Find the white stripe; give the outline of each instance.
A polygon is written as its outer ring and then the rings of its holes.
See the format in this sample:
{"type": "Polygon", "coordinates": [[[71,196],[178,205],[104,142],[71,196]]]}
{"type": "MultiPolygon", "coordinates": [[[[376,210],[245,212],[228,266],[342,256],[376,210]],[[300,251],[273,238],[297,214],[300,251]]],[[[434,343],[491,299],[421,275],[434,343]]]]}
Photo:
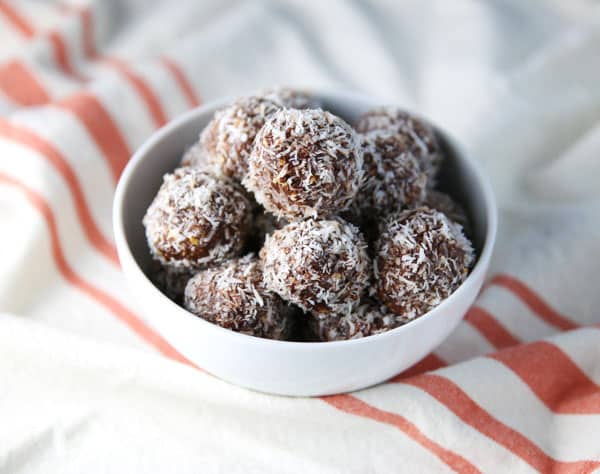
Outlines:
{"type": "MultiPolygon", "coordinates": [[[[3,270],[0,274],[0,306],[3,310],[87,337],[92,335],[102,341],[111,342],[146,350],[152,350],[147,344],[121,322],[117,321],[110,311],[67,281],[59,271],[51,254],[51,242],[46,223],[40,213],[26,199],[22,191],[12,186],[0,181],[0,222],[10,222],[11,228],[10,232],[0,232],[0,245],[3,270]]],[[[79,263],[90,259],[88,253],[81,252],[78,259],[79,263]]],[[[76,273],[80,274],[79,269],[75,268],[76,273]]]]}
{"type": "MultiPolygon", "coordinates": [[[[98,264],[103,269],[103,273],[120,274],[117,268],[93,247],[85,235],[84,230],[75,208],[75,203],[63,177],[36,152],[24,146],[0,138],[0,153],[5,156],[9,156],[13,159],[0,159],[0,171],[16,179],[37,192],[46,199],[54,212],[62,245],[67,253],[72,255],[72,265],[76,268],[85,268],[82,264],[86,262],[78,259],[77,251],[84,250],[95,250],[94,268],[98,264]]],[[[94,272],[90,272],[92,277],[94,272]]]]}
{"type": "Polygon", "coordinates": [[[14,160],[0,160],[0,171],[22,182],[30,188],[34,189],[47,200],[53,211],[62,248],[69,265],[80,275],[96,287],[110,294],[126,306],[130,306],[132,296],[124,282],[122,274],[116,266],[92,246],[85,235],[74,207],[74,202],[61,176],[56,173],[53,168],[40,166],[42,158],[34,152],[20,145],[14,144],[0,139],[0,150],[2,154],[6,153],[14,160]]]}
{"type": "Polygon", "coordinates": [[[189,106],[181,88],[175,80],[172,73],[162,64],[160,64],[156,62],[131,66],[135,73],[146,79],[147,84],[154,93],[166,115],[169,120],[176,117],[189,109],[189,106]]]}
{"type": "MultiPolygon", "coordinates": [[[[591,380],[600,386],[600,352],[598,349],[600,346],[600,327],[589,327],[561,333],[560,337],[553,338],[552,342],[567,354],[572,360],[591,380]]],[[[600,424],[600,415],[598,415],[599,421],[600,424]]]]}
{"type": "Polygon", "coordinates": [[[27,22],[31,24],[35,30],[44,31],[51,29],[58,25],[62,19],[62,15],[52,3],[14,1],[11,4],[15,10],[18,10],[21,16],[27,20],[27,22]]]}
{"type": "Polygon", "coordinates": [[[599,416],[591,415],[558,415],[549,410],[517,375],[501,363],[493,359],[482,358],[473,360],[459,370],[446,369],[443,375],[458,385],[478,404],[492,416],[524,435],[549,455],[561,461],[575,461],[583,459],[600,459],[598,444],[600,437],[600,429],[599,416]]]}
{"type": "Polygon", "coordinates": [[[89,89],[103,105],[115,122],[117,128],[121,131],[129,149],[132,153],[155,131],[155,126],[148,108],[142,97],[126,78],[112,66],[98,62],[91,72],[96,79],[89,85],[89,89]]]}
{"type": "Polygon", "coordinates": [[[500,465],[508,472],[536,472],[533,468],[520,458],[464,422],[446,407],[421,389],[400,383],[401,384],[388,384],[362,391],[357,394],[359,398],[372,405],[383,410],[398,414],[406,418],[418,427],[427,437],[460,455],[472,463],[483,472],[495,472],[500,465]]]}
{"type": "Polygon", "coordinates": [[[75,11],[70,11],[61,15],[61,21],[58,30],[66,46],[68,56],[72,66],[75,71],[87,76],[85,69],[85,55],[83,49],[83,28],[78,13],[75,11]]]}
{"type": "Polygon", "coordinates": [[[462,321],[452,334],[435,350],[438,355],[450,365],[468,360],[494,351],[495,349],[482,335],[467,322],[462,321]]]}
{"type": "Polygon", "coordinates": [[[548,324],[535,313],[528,308],[518,296],[511,291],[499,285],[491,285],[486,289],[478,300],[478,304],[491,313],[505,328],[519,339],[525,342],[529,342],[554,335],[560,330],[548,324]]]}
{"type": "MultiPolygon", "coordinates": [[[[238,388],[161,357],[97,343],[2,315],[0,319],[0,380],[12,380],[11,389],[0,393],[0,465],[8,451],[16,452],[20,446],[29,454],[27,441],[44,429],[52,431],[65,445],[60,467],[69,472],[81,472],[90,458],[83,453],[94,452],[95,471],[113,471],[116,459],[122,472],[189,472],[190,466],[218,466],[219,472],[254,473],[283,471],[332,474],[342,472],[397,472],[450,473],[450,469],[436,457],[394,427],[340,411],[318,399],[306,398],[273,397],[238,388]],[[15,370],[15,362],[29,370],[15,370]],[[282,425],[273,424],[278,419],[288,420],[282,425]],[[160,449],[147,449],[160,444],[160,449]]],[[[27,472],[46,472],[57,454],[53,449],[39,451],[39,456],[28,456],[27,472]]]]}
{"type": "Polygon", "coordinates": [[[46,38],[42,41],[31,41],[27,47],[27,55],[22,58],[32,75],[36,79],[51,98],[58,98],[63,97],[73,92],[81,87],[81,83],[76,79],[65,74],[55,60],[54,50],[50,40],[46,38]]]}
{"type": "Polygon", "coordinates": [[[1,12],[0,15],[0,62],[6,61],[12,58],[27,44],[28,40],[1,12]]]}
{"type": "Polygon", "coordinates": [[[0,92],[0,117],[6,117],[18,107],[1,89],[0,92]]]}
{"type": "Polygon", "coordinates": [[[112,201],[115,184],[108,163],[95,143],[77,117],[68,111],[53,107],[41,107],[34,110],[23,109],[12,116],[11,121],[17,125],[22,126],[50,143],[72,167],[83,192],[85,199],[94,221],[102,233],[109,241],[113,241],[111,214],[112,201]]]}
{"type": "MultiPolygon", "coordinates": [[[[203,64],[198,64],[198,61],[190,61],[190,58],[181,58],[180,49],[176,48],[166,54],[166,57],[179,68],[190,86],[198,98],[200,102],[205,103],[205,95],[206,91],[200,87],[199,83],[200,83],[202,76],[203,64]]],[[[186,97],[186,104],[188,108],[192,105],[188,103],[186,97]]],[[[174,76],[172,81],[175,81],[174,76]]]]}

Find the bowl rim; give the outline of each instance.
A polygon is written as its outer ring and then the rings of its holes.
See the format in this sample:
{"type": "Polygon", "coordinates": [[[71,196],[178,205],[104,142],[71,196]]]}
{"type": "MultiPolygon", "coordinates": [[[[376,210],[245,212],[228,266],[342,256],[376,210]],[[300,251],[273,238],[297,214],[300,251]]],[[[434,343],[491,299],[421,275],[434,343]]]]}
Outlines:
{"type": "MultiPolygon", "coordinates": [[[[392,338],[436,317],[441,317],[446,307],[468,290],[467,287],[481,274],[486,272],[495,244],[498,222],[498,212],[491,182],[482,169],[480,164],[465,152],[465,147],[450,134],[435,124],[434,128],[470,168],[482,190],[486,219],[486,230],[481,251],[475,265],[463,283],[449,296],[437,306],[423,315],[399,327],[377,334],[359,338],[345,340],[310,342],[277,340],[257,337],[226,329],[195,315],[178,305],[161,292],[149,279],[140,267],[132,252],[125,235],[124,221],[125,195],[130,181],[150,150],[169,135],[198,116],[212,112],[230,102],[232,97],[226,97],[205,103],[178,116],[151,134],[131,157],[121,175],[116,188],[113,203],[113,231],[120,261],[126,259],[136,271],[138,277],[144,281],[144,285],[164,299],[180,317],[192,318],[208,331],[216,331],[226,337],[237,338],[238,342],[298,350],[316,350],[343,346],[350,347],[354,345],[375,343],[386,338],[392,338]]],[[[397,106],[415,115],[421,116],[407,107],[362,93],[327,89],[302,89],[318,98],[340,102],[344,101],[369,103],[374,105],[397,106]]],[[[135,276],[125,275],[127,279],[135,276]]]]}

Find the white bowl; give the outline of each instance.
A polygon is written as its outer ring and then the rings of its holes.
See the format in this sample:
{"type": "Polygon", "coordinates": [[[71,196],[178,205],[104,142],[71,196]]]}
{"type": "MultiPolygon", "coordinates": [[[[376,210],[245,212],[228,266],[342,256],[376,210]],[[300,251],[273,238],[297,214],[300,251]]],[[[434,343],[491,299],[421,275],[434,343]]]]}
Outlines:
{"type": "MultiPolygon", "coordinates": [[[[440,179],[447,190],[465,206],[472,220],[475,246],[478,254],[477,262],[467,279],[453,294],[432,311],[412,322],[385,333],[355,340],[315,343],[277,341],[248,336],[225,329],[197,317],[175,304],[158,290],[144,273],[151,261],[142,224],[142,217],[161,183],[163,174],[175,168],[184,150],[196,140],[198,135],[224,101],[204,105],[176,119],[152,135],[135,154],[125,169],[117,187],[113,212],[115,237],[120,260],[132,292],[148,322],[175,348],[191,361],[219,378],[244,387],[268,393],[297,396],[316,396],[352,391],[385,381],[417,362],[437,347],[459,323],[477,295],[483,283],[493,249],[497,224],[497,213],[491,188],[475,162],[467,156],[455,141],[439,131],[448,156],[440,179]]],[[[317,93],[325,108],[352,123],[363,112],[382,103],[360,95],[345,93],[317,93]]]]}

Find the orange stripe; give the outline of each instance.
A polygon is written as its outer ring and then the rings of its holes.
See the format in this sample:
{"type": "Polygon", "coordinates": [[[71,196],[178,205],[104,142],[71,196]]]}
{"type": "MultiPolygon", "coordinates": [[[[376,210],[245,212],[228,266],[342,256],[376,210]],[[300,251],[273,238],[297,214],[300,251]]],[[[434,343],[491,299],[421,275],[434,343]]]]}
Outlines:
{"type": "Polygon", "coordinates": [[[75,273],[68,263],[60,244],[55,217],[50,207],[43,197],[10,176],[0,173],[0,182],[13,186],[22,191],[28,200],[40,213],[46,222],[50,235],[53,258],[58,269],[63,276],[69,283],[94,300],[111,312],[141,338],[157,349],[166,356],[174,360],[195,366],[178,352],[156,332],[145,324],[142,320],[110,295],[94,286],[75,273]]]}
{"type": "Polygon", "coordinates": [[[427,374],[407,379],[404,383],[420,388],[436,399],[466,423],[504,447],[522,459],[540,472],[573,473],[591,472],[600,466],[600,461],[586,461],[564,462],[558,461],[549,456],[536,445],[518,431],[512,429],[493,417],[473,400],[453,382],[439,375],[427,374]]]}
{"type": "MultiPolygon", "coordinates": [[[[56,64],[59,66],[64,73],[80,80],[86,80],[73,67],[69,58],[66,45],[60,34],[56,30],[47,34],[50,41],[56,64]]],[[[35,35],[35,28],[8,3],[0,1],[0,12],[4,14],[7,19],[27,38],[33,38],[35,35]]]]}
{"type": "Polygon", "coordinates": [[[54,31],[48,34],[48,37],[51,43],[54,56],[56,63],[65,74],[83,81],[86,79],[74,69],[69,57],[66,44],[61,36],[58,32],[54,31]]]}
{"type": "Polygon", "coordinates": [[[0,120],[0,136],[30,148],[38,152],[59,172],[66,182],[73,199],[79,219],[87,237],[94,247],[118,267],[119,264],[117,253],[113,244],[104,237],[94,222],[75,172],[70,165],[55,147],[34,133],[26,129],[10,123],[5,120],[0,120]]]}
{"type": "Polygon", "coordinates": [[[497,349],[502,349],[508,347],[515,346],[522,343],[491,315],[491,314],[479,307],[473,306],[468,312],[465,319],[484,337],[497,349]]]}
{"type": "Polygon", "coordinates": [[[394,383],[402,381],[406,378],[415,376],[427,372],[439,369],[446,366],[446,362],[434,353],[431,353],[416,364],[389,380],[390,383],[394,383]]]}
{"type": "Polygon", "coordinates": [[[71,96],[58,102],[56,106],[66,109],[74,114],[80,120],[104,155],[108,162],[115,182],[117,181],[130,156],[130,152],[125,140],[110,115],[98,99],[88,93],[80,93],[71,96]]]}
{"type": "Polygon", "coordinates": [[[547,342],[536,342],[530,344],[502,351],[490,356],[494,359],[502,363],[518,375],[547,407],[555,413],[568,414],[600,414],[600,386],[595,383],[560,349],[554,345],[547,342]]]}
{"type": "Polygon", "coordinates": [[[505,274],[495,275],[490,283],[501,286],[509,290],[519,297],[525,304],[543,320],[561,330],[570,330],[578,327],[578,325],[556,311],[547,304],[534,292],[523,283],[515,278],[505,274]]]}
{"type": "Polygon", "coordinates": [[[432,453],[453,470],[460,473],[479,473],[480,471],[472,464],[461,456],[441,446],[427,437],[413,424],[402,416],[376,408],[351,395],[336,395],[320,398],[325,402],[339,410],[347,413],[359,416],[396,427],[406,435],[432,453]]]}
{"type": "Polygon", "coordinates": [[[27,68],[22,64],[16,61],[11,61],[0,66],[0,89],[12,100],[19,105],[28,106],[38,105],[46,103],[50,100],[50,96],[27,68]]]}
{"type": "Polygon", "coordinates": [[[156,126],[160,127],[167,122],[167,117],[157,97],[145,81],[131,70],[124,62],[116,58],[104,57],[104,61],[113,67],[123,75],[137,91],[145,103],[151,116],[153,119],[156,126]]]}
{"type": "Polygon", "coordinates": [[[93,18],[92,14],[91,7],[87,6],[79,10],[82,27],[82,42],[84,54],[89,58],[94,58],[98,56],[94,32],[93,18]]]}
{"type": "Polygon", "coordinates": [[[160,59],[165,66],[171,73],[182,91],[186,97],[188,102],[191,107],[195,107],[199,106],[201,102],[194,90],[191,84],[187,79],[182,70],[177,64],[167,57],[164,56],[160,59]]]}
{"type": "Polygon", "coordinates": [[[0,11],[12,24],[21,34],[27,38],[32,38],[35,34],[35,28],[19,13],[10,5],[5,1],[0,1],[0,11]]]}

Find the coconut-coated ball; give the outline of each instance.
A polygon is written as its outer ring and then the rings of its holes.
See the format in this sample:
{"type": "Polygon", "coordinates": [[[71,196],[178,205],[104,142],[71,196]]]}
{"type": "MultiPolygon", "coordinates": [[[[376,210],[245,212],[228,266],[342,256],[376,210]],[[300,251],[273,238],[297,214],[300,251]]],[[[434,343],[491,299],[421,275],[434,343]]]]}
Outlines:
{"type": "Polygon", "coordinates": [[[423,170],[430,178],[430,185],[435,184],[435,177],[438,172],[443,160],[443,155],[439,141],[433,128],[428,123],[401,109],[394,107],[380,107],[364,113],[356,123],[356,130],[361,133],[371,132],[376,130],[389,132],[395,135],[398,142],[396,146],[407,154],[412,154],[419,162],[423,170]]]}
{"type": "Polygon", "coordinates": [[[230,177],[239,181],[245,176],[248,165],[248,158],[252,149],[255,137],[264,124],[265,120],[275,112],[280,109],[280,105],[264,97],[250,96],[235,100],[232,104],[217,112],[200,135],[199,148],[184,158],[186,165],[207,167],[218,176],[230,177]]]}
{"type": "Polygon", "coordinates": [[[375,130],[360,135],[364,158],[364,180],[354,201],[355,212],[359,215],[384,215],[403,207],[411,206],[424,200],[426,195],[428,180],[428,176],[421,167],[418,160],[412,153],[408,153],[404,145],[396,133],[386,130],[375,130]]]}
{"type": "Polygon", "coordinates": [[[304,221],[293,222],[267,236],[265,243],[260,253],[260,257],[263,264],[265,281],[268,287],[289,302],[295,304],[305,311],[317,314],[332,312],[342,314],[350,314],[357,306],[368,285],[371,272],[371,263],[366,251],[367,246],[363,237],[355,226],[339,219],[331,220],[321,220],[309,219],[304,221]]]}
{"type": "Polygon", "coordinates": [[[282,109],[269,118],[257,136],[249,162],[248,173],[243,183],[249,191],[253,192],[257,201],[278,217],[291,220],[313,217],[323,218],[334,215],[350,206],[362,181],[363,156],[356,134],[352,128],[340,118],[320,109],[312,110],[282,109]]]}
{"type": "Polygon", "coordinates": [[[465,235],[470,236],[472,232],[470,221],[465,209],[449,195],[443,192],[431,189],[427,191],[427,195],[422,204],[428,207],[444,213],[449,219],[461,225],[463,228],[465,235]]]}
{"type": "Polygon", "coordinates": [[[246,151],[245,147],[241,147],[239,156],[232,152],[232,148],[225,144],[231,140],[218,140],[219,126],[228,127],[230,134],[236,129],[231,118],[233,114],[242,120],[238,120],[241,129],[253,129],[250,133],[245,132],[251,139],[246,144],[251,146],[257,131],[261,128],[265,118],[277,110],[273,107],[274,103],[280,108],[312,109],[320,107],[320,102],[312,95],[304,91],[286,87],[279,87],[264,90],[246,99],[235,102],[229,109],[229,115],[222,111],[217,112],[214,118],[206,128],[201,139],[189,148],[184,154],[181,161],[181,166],[193,166],[206,168],[218,174],[222,173],[240,179],[245,174],[247,157],[242,156],[246,151]],[[219,153],[230,158],[222,160],[219,157],[219,153]],[[231,158],[232,153],[235,157],[231,158]]]}
{"type": "Polygon", "coordinates": [[[196,270],[238,255],[242,249],[251,224],[252,205],[241,187],[230,180],[218,178],[197,168],[182,167],[164,176],[162,185],[143,218],[148,244],[154,258],[164,265],[172,268],[196,270]]]}
{"type": "Polygon", "coordinates": [[[251,254],[242,258],[231,260],[219,266],[203,270],[190,279],[185,289],[185,307],[191,312],[224,328],[249,335],[272,339],[287,339],[292,326],[291,317],[285,303],[274,293],[265,287],[260,261],[251,254]]]}
{"type": "Polygon", "coordinates": [[[452,221],[441,212],[425,207],[422,207],[389,215],[385,222],[377,244],[377,252],[375,268],[376,294],[389,310],[408,320],[421,316],[438,305],[453,292],[465,280],[474,261],[474,253],[471,243],[464,235],[461,226],[452,221]]]}
{"type": "Polygon", "coordinates": [[[317,340],[322,341],[329,341],[353,339],[370,336],[388,331],[404,324],[407,322],[404,318],[388,310],[384,305],[373,299],[369,298],[365,298],[357,309],[351,313],[347,314],[336,314],[308,315],[308,324],[317,340]]]}

